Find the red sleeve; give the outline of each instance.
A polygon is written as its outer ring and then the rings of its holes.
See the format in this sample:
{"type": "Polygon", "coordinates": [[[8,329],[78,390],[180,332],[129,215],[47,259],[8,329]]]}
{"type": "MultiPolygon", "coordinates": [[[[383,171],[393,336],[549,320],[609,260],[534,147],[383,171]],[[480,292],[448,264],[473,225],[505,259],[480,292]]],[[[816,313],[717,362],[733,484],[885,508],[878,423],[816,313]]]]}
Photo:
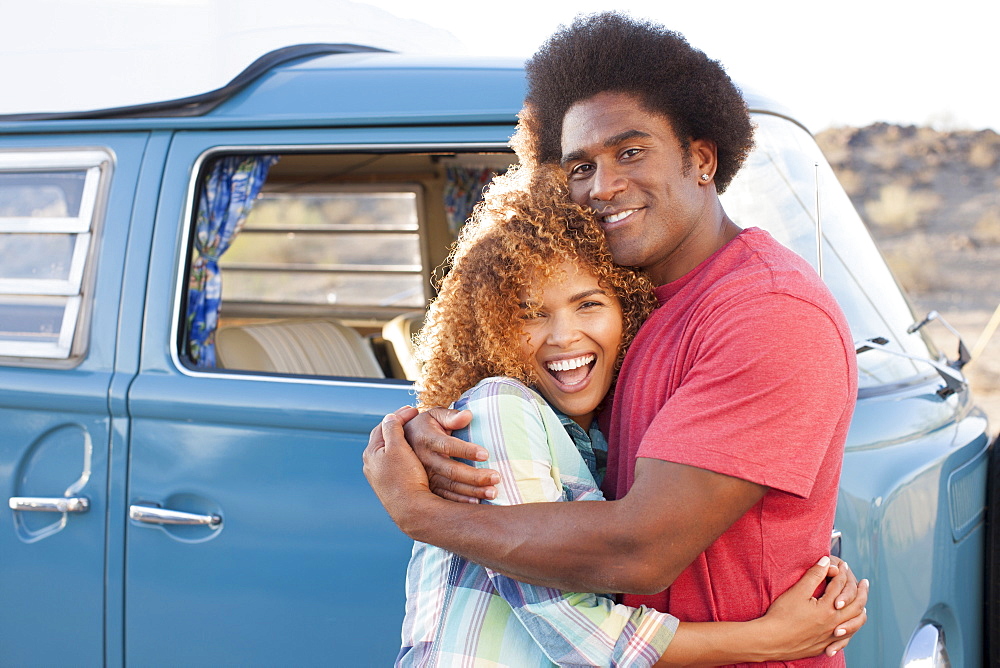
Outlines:
{"type": "Polygon", "coordinates": [[[694,340],[693,359],[679,387],[660,410],[642,440],[638,455],[697,467],[746,480],[803,497],[808,497],[837,425],[854,402],[850,354],[834,320],[816,304],[785,294],[766,293],[722,308],[701,323],[694,340]]]}

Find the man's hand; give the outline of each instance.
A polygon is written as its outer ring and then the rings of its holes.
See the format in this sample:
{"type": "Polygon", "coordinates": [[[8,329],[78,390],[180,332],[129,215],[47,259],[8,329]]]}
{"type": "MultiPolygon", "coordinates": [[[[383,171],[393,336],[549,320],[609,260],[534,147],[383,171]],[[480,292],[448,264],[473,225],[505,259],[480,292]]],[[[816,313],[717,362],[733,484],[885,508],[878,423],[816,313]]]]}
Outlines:
{"type": "Polygon", "coordinates": [[[399,527],[407,533],[408,520],[421,496],[429,494],[428,480],[424,469],[405,439],[402,424],[416,416],[416,408],[404,407],[386,416],[371,432],[369,442],[363,454],[363,472],[382,504],[399,527]]]}
{"type": "Polygon", "coordinates": [[[431,491],[445,499],[475,504],[481,499],[496,499],[496,490],[494,486],[500,482],[499,473],[490,469],[479,469],[454,460],[453,457],[476,461],[486,461],[489,455],[484,448],[450,436],[452,431],[468,426],[472,418],[471,412],[439,408],[433,408],[406,422],[405,430],[406,437],[426,471],[431,491]]]}

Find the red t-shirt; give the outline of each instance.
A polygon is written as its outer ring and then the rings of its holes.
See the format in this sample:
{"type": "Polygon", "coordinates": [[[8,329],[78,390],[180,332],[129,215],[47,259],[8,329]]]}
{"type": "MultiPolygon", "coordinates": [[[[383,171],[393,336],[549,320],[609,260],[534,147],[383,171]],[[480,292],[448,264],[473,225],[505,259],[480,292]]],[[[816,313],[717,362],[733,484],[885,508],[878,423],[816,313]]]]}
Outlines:
{"type": "MultiPolygon", "coordinates": [[[[647,457],[694,466],[761,484],[770,488],[761,501],[727,530],[679,576],[668,590],[653,596],[625,595],[626,605],[650,605],[686,621],[742,621],[758,617],[821,556],[828,553],[844,445],[856,398],[857,374],[854,348],[847,323],[835,300],[809,265],[760,229],[749,228],[681,279],[656,289],[661,305],[643,326],[627,354],[619,377],[608,428],[610,451],[605,487],[611,499],[623,496],[633,484],[636,458],[647,457]]],[[[843,665],[842,652],[832,660],[824,656],[806,661],[801,665],[843,665]]]]}

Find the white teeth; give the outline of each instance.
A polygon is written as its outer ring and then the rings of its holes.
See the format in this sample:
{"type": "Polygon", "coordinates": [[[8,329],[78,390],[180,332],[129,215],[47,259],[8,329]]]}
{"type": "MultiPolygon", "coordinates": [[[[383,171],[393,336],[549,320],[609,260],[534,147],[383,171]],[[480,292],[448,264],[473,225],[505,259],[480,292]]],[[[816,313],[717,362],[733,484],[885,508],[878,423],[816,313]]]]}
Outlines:
{"type": "Polygon", "coordinates": [[[566,371],[581,367],[595,360],[596,356],[592,354],[587,355],[572,359],[555,361],[547,363],[546,367],[552,371],[566,371]]]}
{"type": "Polygon", "coordinates": [[[616,214],[609,215],[604,218],[604,222],[609,223],[614,223],[619,221],[625,218],[637,210],[635,209],[631,209],[629,210],[623,211],[616,214]]]}

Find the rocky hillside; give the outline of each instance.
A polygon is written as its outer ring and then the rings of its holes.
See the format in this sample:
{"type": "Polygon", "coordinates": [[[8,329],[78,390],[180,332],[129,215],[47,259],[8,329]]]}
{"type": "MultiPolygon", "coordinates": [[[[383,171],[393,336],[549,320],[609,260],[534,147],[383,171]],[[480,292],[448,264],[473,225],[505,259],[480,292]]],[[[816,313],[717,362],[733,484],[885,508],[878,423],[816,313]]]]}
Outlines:
{"type": "MultiPolygon", "coordinates": [[[[959,331],[970,349],[987,341],[982,336],[995,309],[1000,305],[1000,135],[990,130],[944,132],[922,127],[879,124],[861,128],[834,128],[816,135],[819,143],[919,313],[936,309],[959,331]]],[[[1000,335],[998,331],[966,369],[976,393],[991,415],[994,432],[1000,425],[1000,335]]],[[[937,343],[952,358],[955,354],[954,337],[940,326],[932,332],[937,343]]]]}

